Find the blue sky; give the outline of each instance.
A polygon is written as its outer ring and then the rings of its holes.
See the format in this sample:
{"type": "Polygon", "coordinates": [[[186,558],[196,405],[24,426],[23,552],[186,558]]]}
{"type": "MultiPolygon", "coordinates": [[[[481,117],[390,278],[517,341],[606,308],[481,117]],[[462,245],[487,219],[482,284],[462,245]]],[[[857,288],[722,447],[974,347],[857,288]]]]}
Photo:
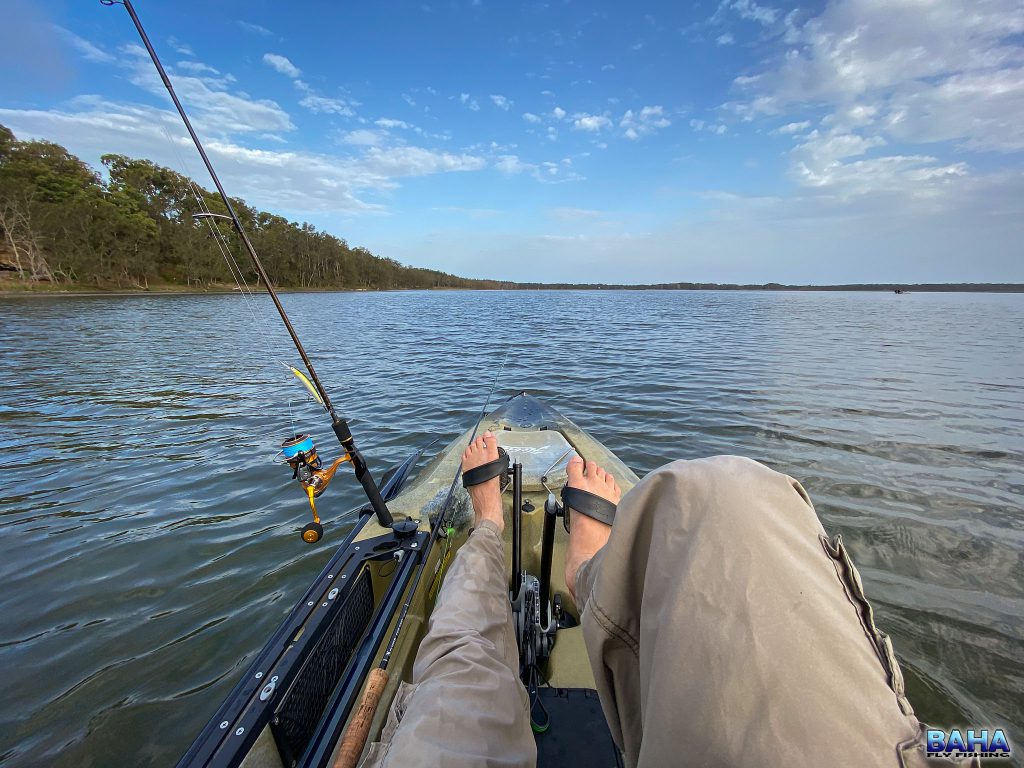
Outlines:
{"type": "MultiPolygon", "coordinates": [[[[498,2],[494,0],[430,0],[408,3],[140,2],[138,10],[230,193],[293,219],[308,222],[386,257],[475,277],[552,281],[665,282],[1024,281],[1024,5],[1018,0],[836,0],[826,4],[786,5],[737,0],[703,3],[498,2]]],[[[67,0],[45,4],[9,3],[0,40],[0,121],[20,136],[56,140],[94,165],[105,151],[147,157],[208,182],[122,8],[67,0]]]]}

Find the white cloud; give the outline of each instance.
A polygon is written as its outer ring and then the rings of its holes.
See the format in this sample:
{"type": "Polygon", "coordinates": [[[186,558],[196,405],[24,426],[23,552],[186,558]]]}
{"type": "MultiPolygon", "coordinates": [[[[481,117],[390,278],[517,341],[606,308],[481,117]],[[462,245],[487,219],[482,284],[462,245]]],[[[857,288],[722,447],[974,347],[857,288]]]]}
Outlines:
{"type": "Polygon", "coordinates": [[[357,129],[343,134],[341,138],[344,143],[353,145],[366,146],[375,146],[380,145],[383,141],[386,135],[381,132],[365,129],[357,129]]]}
{"type": "Polygon", "coordinates": [[[536,124],[541,122],[541,118],[537,115],[533,113],[527,112],[523,113],[522,117],[525,121],[529,123],[536,124]]]}
{"type": "Polygon", "coordinates": [[[467,93],[460,93],[460,103],[466,106],[472,111],[479,111],[480,107],[476,99],[474,99],[467,93]]]}
{"type": "Polygon", "coordinates": [[[262,36],[271,36],[272,32],[268,29],[260,25],[240,20],[235,23],[245,31],[262,36]]]}
{"type": "Polygon", "coordinates": [[[603,129],[611,127],[612,123],[608,117],[603,115],[593,115],[585,113],[577,113],[573,115],[573,129],[587,132],[598,133],[603,129]]]}
{"type": "Polygon", "coordinates": [[[179,41],[173,36],[172,36],[167,39],[168,45],[178,53],[185,56],[194,57],[195,54],[191,47],[179,41]]]}
{"type": "Polygon", "coordinates": [[[379,118],[374,122],[378,126],[387,129],[393,129],[397,128],[402,129],[409,129],[413,127],[408,123],[402,120],[386,118],[379,118]]]}
{"type": "MultiPolygon", "coordinates": [[[[230,93],[227,89],[230,78],[178,74],[175,78],[175,90],[189,109],[190,115],[205,131],[220,134],[248,132],[256,133],[263,132],[277,133],[295,129],[289,116],[275,101],[263,99],[253,99],[230,93]]],[[[121,50],[125,55],[124,66],[130,70],[129,81],[155,95],[166,96],[166,91],[159,77],[152,68],[144,49],[133,44],[121,50]]],[[[86,107],[98,100],[91,97],[81,97],[73,103],[86,107]]]]}
{"type": "Polygon", "coordinates": [[[883,130],[894,139],[912,142],[960,141],[969,149],[1011,152],[1024,150],[1024,68],[986,72],[959,73],[931,86],[898,92],[891,98],[882,118],[883,130]]]}
{"type": "Polygon", "coordinates": [[[664,111],[661,105],[645,106],[637,112],[628,109],[621,119],[619,125],[624,131],[624,136],[631,140],[636,140],[644,136],[671,125],[671,121],[664,115],[664,111]]]}
{"type": "Polygon", "coordinates": [[[52,25],[53,29],[58,33],[59,37],[74,48],[82,58],[88,61],[96,63],[109,63],[115,60],[113,56],[90,42],[70,31],[57,25],[52,25]]]}
{"type": "Polygon", "coordinates": [[[326,97],[313,94],[309,94],[299,101],[300,106],[304,107],[315,114],[335,114],[350,117],[354,115],[354,111],[348,102],[342,99],[326,97]]]}
{"type": "Polygon", "coordinates": [[[601,211],[596,210],[571,207],[556,207],[545,210],[545,214],[551,218],[561,221],[574,221],[599,218],[603,215],[601,211]]]}
{"type": "Polygon", "coordinates": [[[506,175],[515,175],[528,174],[538,182],[546,184],[555,184],[580,180],[584,178],[573,170],[571,159],[565,158],[559,162],[545,161],[538,163],[530,163],[524,161],[514,154],[502,154],[497,157],[494,164],[495,169],[506,175]]]}
{"type": "Polygon", "coordinates": [[[775,8],[759,5],[752,0],[722,0],[712,20],[720,20],[729,12],[735,12],[742,19],[759,23],[766,27],[773,25],[780,16],[780,11],[775,8]]]}
{"type": "Polygon", "coordinates": [[[725,135],[728,131],[727,126],[721,123],[709,122],[702,119],[690,119],[689,124],[692,129],[699,132],[708,132],[717,135],[725,135]]]}
{"type": "Polygon", "coordinates": [[[262,61],[280,73],[292,78],[299,78],[301,75],[301,70],[292,63],[287,57],[272,53],[265,53],[263,57],[262,61]]]}
{"type": "Polygon", "coordinates": [[[730,45],[735,43],[735,39],[732,33],[723,33],[716,38],[716,43],[721,46],[730,45]]]}
{"type": "Polygon", "coordinates": [[[772,131],[773,134],[790,135],[800,133],[806,130],[810,127],[811,123],[810,121],[801,121],[797,122],[790,122],[772,131]]]}
{"type": "Polygon", "coordinates": [[[496,169],[503,173],[512,175],[521,173],[533,167],[522,162],[518,156],[514,155],[501,155],[496,160],[494,166],[496,169]]]}
{"type": "MultiPolygon", "coordinates": [[[[799,29],[795,47],[789,47],[774,65],[753,76],[737,78],[738,87],[754,91],[755,99],[736,105],[748,115],[777,114],[789,106],[803,103],[846,104],[860,100],[883,103],[890,98],[901,101],[912,95],[928,92],[965,73],[1017,73],[1024,62],[1024,48],[1007,43],[1006,37],[1024,32],[1024,6],[1014,0],[995,0],[982,4],[969,0],[922,3],[915,0],[896,0],[881,5],[870,0],[842,0],[829,5],[821,15],[810,19],[799,29]]],[[[969,88],[970,97],[999,97],[998,93],[981,88],[969,88]]]]}
{"type": "Polygon", "coordinates": [[[605,64],[601,66],[601,71],[611,71],[616,69],[615,65],[613,64],[605,64]]]}
{"type": "Polygon", "coordinates": [[[552,116],[557,120],[561,120],[565,118],[567,114],[565,110],[557,106],[552,110],[552,116]]]}
{"type": "Polygon", "coordinates": [[[382,178],[389,178],[407,176],[420,176],[446,172],[460,172],[481,170],[486,167],[486,162],[483,158],[467,154],[455,154],[435,151],[413,146],[403,146],[384,149],[374,147],[363,157],[356,162],[355,167],[363,168],[378,174],[382,178]]]}
{"type": "MultiPolygon", "coordinates": [[[[811,109],[824,112],[820,128],[802,136],[790,155],[790,176],[804,188],[837,201],[871,196],[914,203],[952,199],[971,184],[976,173],[963,151],[1016,153],[1024,148],[1024,49],[1012,40],[1024,31],[1024,6],[1017,0],[921,2],[914,0],[836,0],[800,25],[791,13],[783,20],[785,48],[766,66],[736,78],[733,84],[746,98],[723,106],[746,121],[811,109]],[[934,151],[920,152],[921,144],[934,144],[934,151]]],[[[810,120],[786,123],[771,133],[796,136],[810,129],[810,120]]]]}
{"type": "MultiPolygon", "coordinates": [[[[441,173],[478,171],[486,167],[486,159],[466,153],[450,153],[409,146],[386,148],[361,144],[351,145],[351,155],[256,149],[243,146],[229,138],[209,138],[203,143],[230,193],[247,199],[251,204],[277,211],[293,211],[302,216],[315,212],[359,213],[383,210],[380,204],[366,200],[366,196],[395,189],[403,178],[441,173]]],[[[201,183],[208,184],[176,115],[172,111],[141,105],[110,102],[95,98],[76,99],[73,110],[22,110],[0,109],[0,122],[10,127],[20,138],[42,137],[59,142],[88,162],[96,163],[100,155],[114,148],[131,156],[148,158],[191,175],[201,183]],[[180,168],[181,158],[186,157],[186,167],[180,168]],[[173,144],[168,142],[167,132],[173,137],[173,144]]]]}
{"type": "Polygon", "coordinates": [[[183,60],[176,63],[178,69],[190,72],[196,74],[201,74],[208,73],[213,75],[217,75],[221,74],[218,70],[204,63],[195,61],[183,60]]]}
{"type": "Polygon", "coordinates": [[[508,98],[502,95],[491,94],[490,98],[494,105],[503,110],[508,111],[513,103],[508,98]]]}

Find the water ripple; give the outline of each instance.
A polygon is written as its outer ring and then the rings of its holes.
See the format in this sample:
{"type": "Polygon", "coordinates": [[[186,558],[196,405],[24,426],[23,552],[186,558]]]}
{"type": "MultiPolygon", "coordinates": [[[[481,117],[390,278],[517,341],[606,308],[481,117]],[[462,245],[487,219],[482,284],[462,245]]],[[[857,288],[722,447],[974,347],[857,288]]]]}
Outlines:
{"type": "MultiPolygon", "coordinates": [[[[750,455],[804,482],[828,530],[843,534],[904,665],[911,699],[920,717],[941,724],[1003,724],[1020,740],[1024,724],[1024,297],[989,295],[611,292],[289,294],[283,300],[373,466],[382,469],[438,436],[451,437],[474,419],[505,349],[510,355],[494,401],[528,389],[578,421],[642,475],[671,459],[730,453],[750,455]]],[[[259,301],[270,324],[258,329],[236,296],[17,299],[1,303],[4,402],[0,404],[0,611],[0,660],[7,679],[0,707],[0,764],[22,766],[163,765],[176,760],[328,557],[347,526],[342,513],[362,500],[351,477],[336,483],[318,505],[327,524],[325,547],[309,548],[296,535],[309,514],[304,498],[272,457],[285,433],[308,429],[333,454],[323,414],[280,364],[297,362],[267,300],[259,301]]]]}

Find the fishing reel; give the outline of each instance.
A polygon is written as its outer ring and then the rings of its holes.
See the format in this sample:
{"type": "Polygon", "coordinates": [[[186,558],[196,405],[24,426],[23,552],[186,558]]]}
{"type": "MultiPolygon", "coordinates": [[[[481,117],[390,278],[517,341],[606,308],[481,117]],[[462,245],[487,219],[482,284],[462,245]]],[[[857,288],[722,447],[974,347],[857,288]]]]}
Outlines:
{"type": "Polygon", "coordinates": [[[320,496],[326,489],[341,464],[352,459],[348,453],[334,460],[329,467],[324,467],[311,436],[307,434],[296,434],[282,442],[280,454],[293,471],[293,479],[297,480],[306,492],[313,517],[313,522],[308,524],[302,530],[301,539],[309,544],[319,542],[324,532],[316,509],[315,498],[320,496]]]}

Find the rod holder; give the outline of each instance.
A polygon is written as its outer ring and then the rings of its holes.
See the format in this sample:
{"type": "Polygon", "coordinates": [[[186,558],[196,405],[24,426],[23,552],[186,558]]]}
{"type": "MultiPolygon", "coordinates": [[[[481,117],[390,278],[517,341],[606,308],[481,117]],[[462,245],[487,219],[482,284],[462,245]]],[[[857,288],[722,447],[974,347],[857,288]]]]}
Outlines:
{"type": "Polygon", "coordinates": [[[354,440],[346,420],[336,417],[332,423],[332,427],[342,446],[351,458],[356,477],[362,486],[374,511],[378,522],[382,527],[389,528],[393,525],[394,520],[361,454],[355,446],[354,440]]]}
{"type": "Polygon", "coordinates": [[[512,466],[512,530],[511,573],[510,588],[513,599],[520,593],[522,579],[521,556],[522,518],[522,464],[517,461],[512,466]]]}
{"type": "Polygon", "coordinates": [[[540,626],[545,629],[549,624],[550,586],[556,519],[561,512],[561,508],[553,494],[549,494],[544,506],[544,516],[542,538],[541,561],[541,568],[539,580],[540,626]]]}

